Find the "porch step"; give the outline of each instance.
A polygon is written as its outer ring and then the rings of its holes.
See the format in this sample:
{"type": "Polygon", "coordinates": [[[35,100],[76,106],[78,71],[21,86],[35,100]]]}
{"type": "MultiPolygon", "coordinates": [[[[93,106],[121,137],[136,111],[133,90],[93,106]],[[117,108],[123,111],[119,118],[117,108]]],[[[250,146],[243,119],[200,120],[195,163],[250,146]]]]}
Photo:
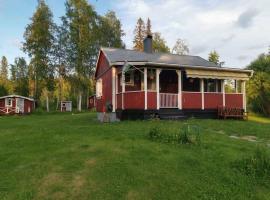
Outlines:
{"type": "Polygon", "coordinates": [[[175,109],[160,109],[159,111],[159,115],[160,119],[169,120],[180,120],[187,119],[187,117],[181,110],[175,109]]]}

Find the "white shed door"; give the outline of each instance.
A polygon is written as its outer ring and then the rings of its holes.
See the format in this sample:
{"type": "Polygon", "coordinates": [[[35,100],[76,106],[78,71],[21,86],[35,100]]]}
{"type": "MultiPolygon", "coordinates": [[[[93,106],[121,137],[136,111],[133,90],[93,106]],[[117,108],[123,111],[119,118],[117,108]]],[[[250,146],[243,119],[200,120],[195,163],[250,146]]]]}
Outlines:
{"type": "Polygon", "coordinates": [[[24,99],[18,98],[16,100],[16,106],[20,113],[24,113],[24,99]]]}

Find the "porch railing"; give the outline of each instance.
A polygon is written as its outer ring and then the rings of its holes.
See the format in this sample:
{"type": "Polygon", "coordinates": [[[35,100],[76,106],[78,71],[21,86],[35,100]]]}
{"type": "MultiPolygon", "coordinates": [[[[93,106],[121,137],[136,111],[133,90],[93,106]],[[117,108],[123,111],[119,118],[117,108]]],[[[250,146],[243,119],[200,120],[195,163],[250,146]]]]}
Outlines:
{"type": "Polygon", "coordinates": [[[160,108],[177,108],[178,106],[178,94],[166,93],[160,93],[160,108]]]}

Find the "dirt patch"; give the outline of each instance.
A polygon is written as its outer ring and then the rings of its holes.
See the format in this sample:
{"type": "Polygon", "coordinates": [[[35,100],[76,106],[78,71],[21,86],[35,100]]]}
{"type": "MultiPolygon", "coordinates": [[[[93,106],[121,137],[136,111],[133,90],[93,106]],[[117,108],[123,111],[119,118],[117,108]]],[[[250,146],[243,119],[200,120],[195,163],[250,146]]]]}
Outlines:
{"type": "Polygon", "coordinates": [[[243,136],[241,137],[240,138],[240,139],[247,140],[247,141],[256,142],[257,141],[257,137],[255,136],[243,136]]]}
{"type": "Polygon", "coordinates": [[[57,187],[62,187],[64,184],[63,178],[57,173],[51,173],[41,179],[38,190],[36,199],[45,199],[49,197],[49,196],[53,198],[51,199],[66,199],[66,197],[65,193],[53,190],[57,187]]]}
{"type": "Polygon", "coordinates": [[[92,158],[88,160],[84,163],[89,167],[91,167],[96,165],[96,159],[94,158],[92,158]]]}
{"type": "Polygon", "coordinates": [[[134,200],[139,198],[139,196],[138,192],[132,190],[128,192],[126,198],[128,200],[134,200]]]}
{"type": "Polygon", "coordinates": [[[235,139],[239,139],[248,141],[252,142],[256,142],[257,141],[257,137],[255,136],[247,136],[249,135],[245,136],[241,136],[231,135],[228,137],[235,139]]]}

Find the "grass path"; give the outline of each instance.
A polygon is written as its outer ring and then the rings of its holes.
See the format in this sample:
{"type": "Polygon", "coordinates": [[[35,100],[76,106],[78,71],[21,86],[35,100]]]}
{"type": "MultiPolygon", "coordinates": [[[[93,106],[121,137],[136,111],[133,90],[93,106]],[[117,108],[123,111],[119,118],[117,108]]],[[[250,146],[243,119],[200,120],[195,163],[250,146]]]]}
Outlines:
{"type": "Polygon", "coordinates": [[[270,127],[268,123],[249,122],[232,120],[208,120],[168,121],[127,121],[118,123],[102,124],[96,121],[95,113],[35,115],[21,117],[0,117],[0,199],[26,200],[31,199],[112,199],[223,199],[269,199],[270,193],[270,182],[262,183],[254,180],[239,172],[232,167],[233,162],[252,153],[256,147],[256,144],[241,140],[233,140],[227,135],[254,135],[267,141],[270,140],[270,127]],[[202,135],[202,146],[182,145],[173,145],[154,142],[147,139],[148,130],[153,127],[158,127],[164,131],[173,133],[180,130],[184,123],[194,124],[200,127],[202,135]]]}

